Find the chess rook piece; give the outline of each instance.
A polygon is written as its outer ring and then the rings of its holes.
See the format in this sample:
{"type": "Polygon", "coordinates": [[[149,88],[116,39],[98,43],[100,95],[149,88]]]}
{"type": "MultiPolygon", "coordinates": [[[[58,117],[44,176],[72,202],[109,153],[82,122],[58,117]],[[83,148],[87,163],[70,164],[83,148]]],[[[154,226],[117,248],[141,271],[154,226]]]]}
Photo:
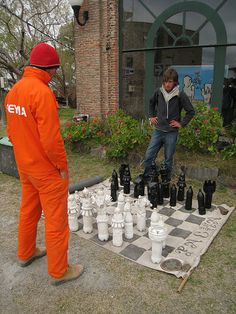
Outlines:
{"type": "Polygon", "coordinates": [[[152,205],[151,207],[153,208],[157,206],[158,202],[158,196],[157,192],[158,184],[157,182],[149,182],[148,185],[148,199],[152,205]]]}
{"type": "Polygon", "coordinates": [[[179,177],[177,184],[178,188],[177,199],[179,201],[184,201],[185,189],[186,185],[185,180],[185,176],[184,172],[182,172],[179,177]]]}
{"type": "Polygon", "coordinates": [[[125,216],[124,229],[125,238],[128,239],[132,239],[133,237],[133,218],[131,212],[129,212],[131,211],[127,212],[125,216]]]}
{"type": "Polygon", "coordinates": [[[163,242],[166,240],[167,234],[165,227],[157,229],[154,227],[149,226],[149,238],[151,239],[152,243],[152,248],[151,261],[154,263],[160,263],[162,258],[162,254],[163,242]]]}
{"type": "Polygon", "coordinates": [[[116,171],[114,170],[113,169],[112,176],[112,181],[113,179],[116,187],[116,190],[119,190],[118,175],[116,171]]]}
{"type": "Polygon", "coordinates": [[[159,173],[158,168],[156,164],[155,160],[153,160],[150,168],[149,181],[150,182],[159,182],[159,177],[158,179],[159,173]]]}
{"type": "Polygon", "coordinates": [[[96,220],[97,220],[98,234],[98,239],[101,241],[107,241],[109,239],[108,224],[108,217],[105,211],[104,211],[99,212],[98,210],[98,214],[96,220]]]}
{"type": "Polygon", "coordinates": [[[124,194],[130,194],[130,182],[131,178],[130,174],[129,169],[127,166],[124,171],[123,178],[124,194]]]}
{"type": "Polygon", "coordinates": [[[174,185],[173,183],[170,189],[170,206],[172,207],[176,206],[177,190],[175,183],[174,185]]]}
{"type": "Polygon", "coordinates": [[[123,216],[118,207],[115,210],[114,214],[112,218],[112,222],[113,240],[113,245],[116,246],[122,246],[123,242],[123,238],[122,233],[124,225],[124,221],[123,216]]]}
{"type": "Polygon", "coordinates": [[[134,183],[134,198],[138,198],[139,195],[144,196],[145,184],[144,185],[143,175],[141,175],[143,174],[139,175],[136,179],[134,183]]]}
{"type": "Polygon", "coordinates": [[[157,205],[163,205],[164,202],[163,197],[163,193],[162,184],[160,181],[157,185],[157,205]]]}
{"type": "Polygon", "coordinates": [[[204,195],[201,190],[200,188],[199,191],[197,195],[198,205],[199,214],[201,215],[205,215],[206,213],[205,204],[205,200],[204,195]]]}
{"type": "Polygon", "coordinates": [[[204,193],[205,191],[205,208],[210,209],[212,204],[212,198],[214,191],[215,193],[216,187],[216,182],[214,181],[208,180],[207,182],[207,179],[204,183],[203,188],[204,193]]]}
{"type": "Polygon", "coordinates": [[[188,210],[192,210],[192,206],[193,192],[192,187],[190,186],[186,193],[185,209],[188,210]]]}
{"type": "Polygon", "coordinates": [[[117,186],[115,181],[114,178],[112,178],[111,183],[111,196],[112,202],[116,202],[117,200],[117,186]]]}

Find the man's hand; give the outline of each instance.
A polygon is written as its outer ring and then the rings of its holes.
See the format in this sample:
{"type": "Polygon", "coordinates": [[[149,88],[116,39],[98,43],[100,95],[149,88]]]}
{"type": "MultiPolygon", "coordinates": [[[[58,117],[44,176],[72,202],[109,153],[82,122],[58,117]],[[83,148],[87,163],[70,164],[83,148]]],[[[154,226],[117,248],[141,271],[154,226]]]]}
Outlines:
{"type": "Polygon", "coordinates": [[[60,170],[59,173],[60,171],[60,175],[62,179],[66,179],[68,176],[68,172],[65,170],[60,170]]]}
{"type": "Polygon", "coordinates": [[[153,125],[157,124],[158,120],[158,118],[156,117],[151,117],[153,118],[149,118],[150,124],[153,125]]]}
{"type": "Polygon", "coordinates": [[[181,124],[177,121],[175,120],[171,120],[169,124],[170,124],[171,127],[177,128],[181,128],[181,124]]]}

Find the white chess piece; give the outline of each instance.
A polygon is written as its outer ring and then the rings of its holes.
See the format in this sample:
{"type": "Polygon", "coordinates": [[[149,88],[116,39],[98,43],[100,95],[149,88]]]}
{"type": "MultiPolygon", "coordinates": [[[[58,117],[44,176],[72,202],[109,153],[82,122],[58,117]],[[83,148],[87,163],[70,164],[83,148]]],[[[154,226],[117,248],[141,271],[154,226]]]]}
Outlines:
{"type": "MultiPolygon", "coordinates": [[[[167,228],[166,228],[164,223],[163,218],[160,214],[159,217],[159,219],[155,227],[156,230],[160,230],[164,229],[167,234],[167,228]]],[[[163,248],[165,248],[166,244],[164,239],[163,242],[163,248]]]]}
{"type": "Polygon", "coordinates": [[[124,219],[125,219],[126,214],[129,212],[131,212],[131,202],[130,198],[127,198],[124,206],[124,213],[123,211],[124,219]]]}
{"type": "Polygon", "coordinates": [[[132,239],[133,237],[133,219],[132,215],[130,211],[128,211],[127,213],[126,211],[124,226],[124,228],[125,232],[124,230],[125,238],[128,239],[132,239]]]}
{"type": "Polygon", "coordinates": [[[145,204],[141,196],[140,195],[138,201],[137,218],[137,230],[141,231],[141,232],[145,230],[146,228],[146,211],[145,204]]]}
{"type": "Polygon", "coordinates": [[[98,232],[98,237],[100,241],[107,241],[109,237],[108,226],[108,217],[105,211],[106,210],[98,210],[97,219],[96,217],[97,222],[98,232]]]}
{"type": "Polygon", "coordinates": [[[164,242],[167,236],[167,233],[165,228],[160,229],[160,227],[157,231],[156,227],[151,227],[150,225],[149,230],[149,238],[151,239],[152,243],[152,248],[151,261],[154,263],[160,263],[162,258],[162,256],[163,240],[164,242]]]}
{"type": "Polygon", "coordinates": [[[125,198],[123,191],[121,191],[118,197],[117,201],[118,203],[117,202],[117,206],[122,214],[123,210],[124,212],[125,198]]]}
{"type": "Polygon", "coordinates": [[[93,231],[93,209],[91,201],[89,198],[84,198],[82,201],[82,207],[83,225],[83,229],[84,233],[92,233],[93,231]]]}
{"type": "Polygon", "coordinates": [[[124,221],[122,213],[121,213],[119,208],[117,207],[114,212],[114,214],[112,218],[112,222],[113,238],[113,245],[116,246],[122,246],[123,241],[123,237],[122,234],[124,225],[124,221]]]}
{"type": "Polygon", "coordinates": [[[155,208],[154,208],[150,218],[151,219],[151,223],[150,226],[152,227],[156,227],[158,226],[158,222],[160,218],[160,216],[157,212],[155,208]]]}
{"type": "Polygon", "coordinates": [[[70,231],[74,232],[77,231],[78,231],[79,227],[78,216],[76,210],[71,210],[70,212],[69,210],[68,217],[68,223],[70,231]]]}
{"type": "Polygon", "coordinates": [[[76,191],[74,193],[74,197],[77,208],[76,207],[78,217],[80,216],[81,210],[81,203],[79,193],[80,192],[76,191]]]}

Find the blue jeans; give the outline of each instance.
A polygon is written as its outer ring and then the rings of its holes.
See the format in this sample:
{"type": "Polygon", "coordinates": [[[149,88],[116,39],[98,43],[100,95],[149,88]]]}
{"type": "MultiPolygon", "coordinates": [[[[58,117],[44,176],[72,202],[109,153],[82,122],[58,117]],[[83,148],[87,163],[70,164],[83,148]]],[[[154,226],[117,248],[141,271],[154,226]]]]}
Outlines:
{"type": "Polygon", "coordinates": [[[173,162],[173,156],[175,151],[178,134],[178,131],[168,132],[164,132],[160,130],[156,129],[154,129],[150,142],[145,155],[144,166],[145,168],[144,173],[144,177],[148,178],[149,173],[152,162],[152,161],[156,159],[158,153],[163,145],[164,145],[164,165],[166,168],[168,172],[169,180],[170,178],[173,162]]]}

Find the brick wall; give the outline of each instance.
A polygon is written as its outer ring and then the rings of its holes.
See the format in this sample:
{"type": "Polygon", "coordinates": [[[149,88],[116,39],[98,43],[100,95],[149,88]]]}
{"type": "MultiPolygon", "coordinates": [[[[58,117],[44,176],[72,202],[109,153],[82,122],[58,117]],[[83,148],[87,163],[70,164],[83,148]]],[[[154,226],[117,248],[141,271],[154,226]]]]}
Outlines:
{"type": "Polygon", "coordinates": [[[87,113],[93,116],[101,116],[107,112],[111,113],[116,111],[118,108],[119,83],[118,79],[119,75],[118,59],[118,1],[110,0],[85,0],[80,12],[82,13],[84,9],[89,11],[89,19],[85,26],[81,27],[75,21],[75,48],[76,70],[76,77],[77,81],[76,88],[78,110],[82,113],[87,113]]]}

